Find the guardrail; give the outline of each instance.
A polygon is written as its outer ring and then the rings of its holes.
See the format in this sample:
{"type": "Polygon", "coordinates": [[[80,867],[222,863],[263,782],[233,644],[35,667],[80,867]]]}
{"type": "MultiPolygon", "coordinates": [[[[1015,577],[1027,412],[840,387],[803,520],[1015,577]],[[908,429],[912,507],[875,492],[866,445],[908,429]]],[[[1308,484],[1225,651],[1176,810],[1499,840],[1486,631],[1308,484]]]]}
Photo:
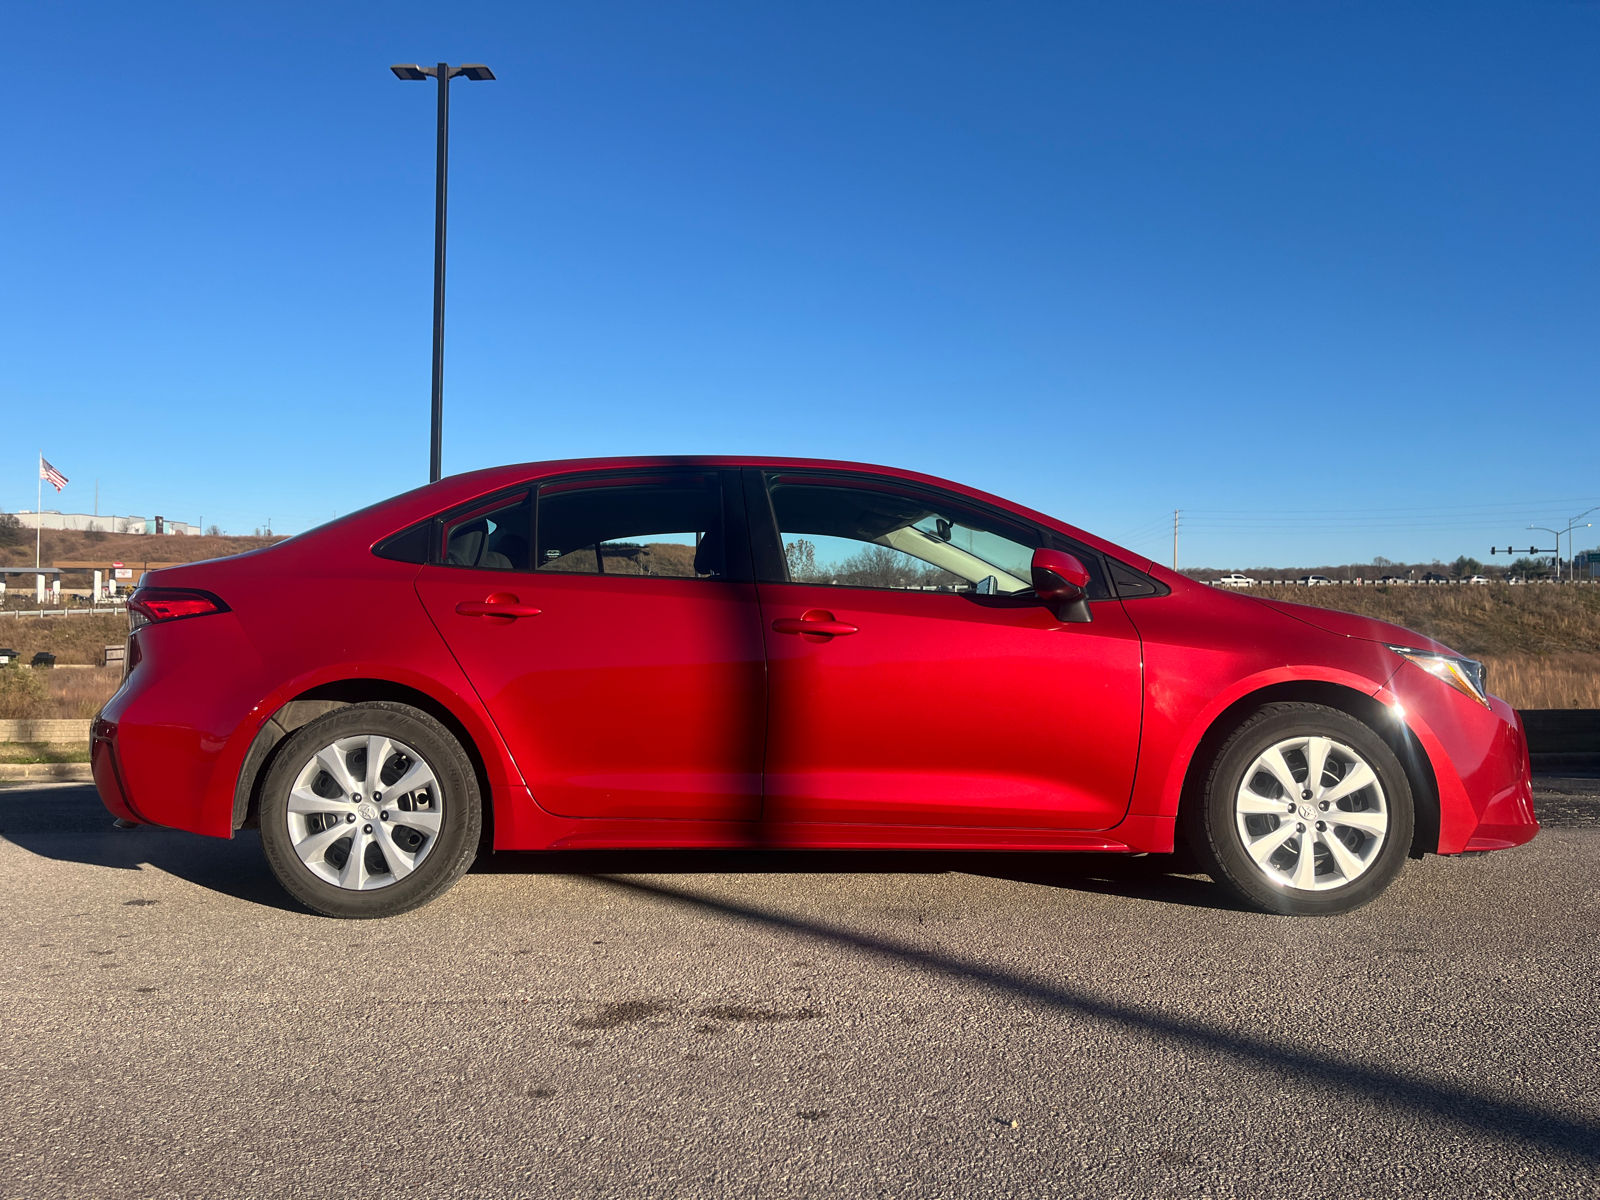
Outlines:
{"type": "Polygon", "coordinates": [[[75,615],[114,615],[126,612],[126,603],[115,604],[81,609],[39,610],[0,610],[0,616],[21,617],[59,617],[75,615]]]}
{"type": "MultiPolygon", "coordinates": [[[[1434,587],[1439,586],[1487,586],[1470,584],[1467,579],[1434,580],[1363,579],[1331,579],[1313,584],[1297,579],[1258,579],[1252,584],[1231,584],[1216,580],[1195,580],[1208,586],[1247,591],[1250,587],[1336,586],[1434,587]]],[[[1589,579],[1567,580],[1499,580],[1490,580],[1488,585],[1537,586],[1541,585],[1589,587],[1600,586],[1600,581],[1589,579]]]]}

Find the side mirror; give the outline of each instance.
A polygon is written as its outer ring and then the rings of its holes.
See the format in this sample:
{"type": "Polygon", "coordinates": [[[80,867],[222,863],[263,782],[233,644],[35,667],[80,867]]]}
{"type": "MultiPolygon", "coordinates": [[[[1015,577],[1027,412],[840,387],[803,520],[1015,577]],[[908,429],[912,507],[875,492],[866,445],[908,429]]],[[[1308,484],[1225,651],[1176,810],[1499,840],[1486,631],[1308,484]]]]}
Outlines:
{"type": "Polygon", "coordinates": [[[1087,589],[1092,578],[1084,565],[1073,554],[1051,549],[1042,548],[1034,550],[1031,561],[1031,579],[1035,593],[1042,602],[1054,609],[1060,621],[1085,624],[1093,619],[1087,603],[1087,589]]]}

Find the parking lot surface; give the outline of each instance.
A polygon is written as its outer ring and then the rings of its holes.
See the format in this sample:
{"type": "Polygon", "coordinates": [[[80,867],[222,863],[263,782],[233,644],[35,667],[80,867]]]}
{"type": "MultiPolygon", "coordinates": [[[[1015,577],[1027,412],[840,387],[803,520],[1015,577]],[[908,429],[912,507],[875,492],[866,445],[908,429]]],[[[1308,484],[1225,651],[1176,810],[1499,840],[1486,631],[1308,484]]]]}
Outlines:
{"type": "Polygon", "coordinates": [[[273,884],[252,833],[229,843],[151,829],[116,833],[87,786],[0,789],[0,993],[0,1197],[1186,1197],[1593,1196],[1600,1192],[1600,779],[1541,779],[1542,834],[1529,846],[1484,857],[1414,861],[1380,901],[1344,918],[1288,919],[1236,911],[1205,878],[1163,874],[1161,861],[1093,856],[672,853],[495,856],[432,907],[385,922],[338,922],[299,912],[273,884]]]}

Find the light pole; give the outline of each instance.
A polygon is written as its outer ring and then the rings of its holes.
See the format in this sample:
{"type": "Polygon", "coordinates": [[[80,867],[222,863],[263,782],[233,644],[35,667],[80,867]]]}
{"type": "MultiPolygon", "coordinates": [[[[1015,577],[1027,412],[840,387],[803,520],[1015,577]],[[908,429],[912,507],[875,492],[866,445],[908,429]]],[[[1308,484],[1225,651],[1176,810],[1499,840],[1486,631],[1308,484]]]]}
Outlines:
{"type": "Polygon", "coordinates": [[[1569,561],[1569,581],[1575,580],[1576,560],[1575,545],[1573,534],[1576,528],[1592,526],[1593,522],[1586,522],[1582,525],[1576,524],[1584,517],[1596,511],[1600,511],[1600,508],[1592,508],[1570,519],[1566,531],[1569,543],[1568,551],[1569,561]]]}
{"type": "Polygon", "coordinates": [[[422,81],[430,77],[438,80],[438,100],[436,170],[436,207],[433,318],[432,379],[430,457],[430,483],[438,481],[442,474],[442,401],[446,241],[449,80],[459,75],[473,81],[493,80],[495,76],[488,67],[481,64],[467,64],[453,67],[441,62],[435,68],[416,65],[395,65],[390,68],[397,78],[406,81],[422,81]]]}
{"type": "Polygon", "coordinates": [[[1578,524],[1582,517],[1597,510],[1593,508],[1570,519],[1565,529],[1559,530],[1543,527],[1527,526],[1531,530],[1535,529],[1556,534],[1556,573],[1558,582],[1560,569],[1559,562],[1560,550],[1559,545],[1561,536],[1565,534],[1569,541],[1569,580],[1575,579],[1575,545],[1572,538],[1573,531],[1577,528],[1588,527],[1593,523],[1578,524]]]}

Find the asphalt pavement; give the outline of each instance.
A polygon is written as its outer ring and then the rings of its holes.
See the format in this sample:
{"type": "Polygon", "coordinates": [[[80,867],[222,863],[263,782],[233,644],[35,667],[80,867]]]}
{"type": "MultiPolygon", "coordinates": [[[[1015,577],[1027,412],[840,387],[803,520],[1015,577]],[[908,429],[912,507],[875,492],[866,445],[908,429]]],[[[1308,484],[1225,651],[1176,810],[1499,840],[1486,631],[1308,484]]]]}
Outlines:
{"type": "Polygon", "coordinates": [[[253,833],[229,843],[153,829],[117,833],[87,786],[53,785],[0,789],[0,1197],[962,1197],[1590,1197],[1600,1194],[1600,778],[1540,779],[1541,835],[1528,847],[1479,857],[1414,861],[1381,900],[1344,918],[1285,919],[1235,910],[1204,877],[1165,874],[1161,860],[1097,856],[655,852],[495,856],[432,907],[385,922],[337,922],[299,911],[272,882],[253,833]]]}

